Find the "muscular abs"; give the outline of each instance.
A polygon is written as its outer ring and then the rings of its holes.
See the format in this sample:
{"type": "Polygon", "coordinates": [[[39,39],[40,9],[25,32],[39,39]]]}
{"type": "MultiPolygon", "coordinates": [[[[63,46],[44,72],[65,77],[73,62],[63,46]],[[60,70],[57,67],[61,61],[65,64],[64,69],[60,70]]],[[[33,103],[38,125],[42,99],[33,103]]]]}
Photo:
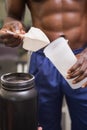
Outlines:
{"type": "Polygon", "coordinates": [[[28,3],[28,5],[30,9],[32,16],[32,18],[33,26],[37,27],[44,31],[44,32],[48,37],[50,40],[51,42],[62,35],[66,37],[69,41],[69,43],[72,49],[76,49],[82,47],[87,41],[86,27],[87,23],[87,14],[86,16],[87,11],[85,9],[86,0],[30,0],[28,3]]]}

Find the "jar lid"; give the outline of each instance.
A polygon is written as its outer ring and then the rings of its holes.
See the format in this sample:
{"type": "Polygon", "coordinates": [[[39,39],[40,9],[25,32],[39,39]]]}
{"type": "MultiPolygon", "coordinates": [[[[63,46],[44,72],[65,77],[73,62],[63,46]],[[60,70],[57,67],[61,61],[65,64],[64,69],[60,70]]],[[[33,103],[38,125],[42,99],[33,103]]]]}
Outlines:
{"type": "Polygon", "coordinates": [[[31,89],[34,85],[34,81],[35,77],[33,75],[26,73],[8,73],[1,76],[1,83],[3,88],[9,90],[20,90],[31,89]]]}

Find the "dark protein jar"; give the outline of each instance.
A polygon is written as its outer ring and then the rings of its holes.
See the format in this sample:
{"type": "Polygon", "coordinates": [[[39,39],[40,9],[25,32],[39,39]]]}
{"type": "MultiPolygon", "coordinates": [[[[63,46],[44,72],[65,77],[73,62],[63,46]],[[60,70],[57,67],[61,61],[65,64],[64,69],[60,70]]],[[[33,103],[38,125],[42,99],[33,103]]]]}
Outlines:
{"type": "Polygon", "coordinates": [[[1,80],[0,95],[0,130],[37,130],[37,92],[35,88],[35,83],[34,81],[35,79],[33,75],[25,73],[9,73],[1,76],[1,80]]]}

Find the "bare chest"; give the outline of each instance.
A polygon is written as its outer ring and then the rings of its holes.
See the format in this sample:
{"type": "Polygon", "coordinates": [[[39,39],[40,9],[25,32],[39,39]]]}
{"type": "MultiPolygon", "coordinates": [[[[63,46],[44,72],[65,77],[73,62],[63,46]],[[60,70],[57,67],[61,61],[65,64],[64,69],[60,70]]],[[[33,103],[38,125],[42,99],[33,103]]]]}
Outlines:
{"type": "Polygon", "coordinates": [[[41,11],[46,10],[46,12],[49,11],[47,12],[51,11],[50,12],[54,10],[56,12],[57,11],[61,11],[61,12],[65,11],[63,12],[68,11],[74,11],[72,10],[76,11],[83,10],[85,3],[86,5],[86,0],[29,0],[28,4],[30,4],[30,5],[33,9],[37,8],[35,9],[39,8],[39,12],[41,9],[41,11]]]}
{"type": "MultiPolygon", "coordinates": [[[[30,3],[32,18],[33,24],[34,26],[39,28],[43,30],[50,40],[51,41],[52,41],[58,37],[62,34],[63,34],[69,39],[70,43],[75,43],[74,46],[76,43],[76,41],[81,42],[77,40],[82,36],[82,33],[84,36],[84,32],[81,30],[85,30],[83,29],[86,28],[85,24],[83,28],[84,19],[82,19],[84,15],[85,11],[84,10],[85,5],[87,4],[87,0],[30,0],[29,3],[30,3]]],[[[77,47],[79,45],[76,45],[76,49],[77,47]]],[[[85,38],[81,38],[83,39],[85,38]]],[[[86,40],[82,40],[84,41],[86,40]]]]}

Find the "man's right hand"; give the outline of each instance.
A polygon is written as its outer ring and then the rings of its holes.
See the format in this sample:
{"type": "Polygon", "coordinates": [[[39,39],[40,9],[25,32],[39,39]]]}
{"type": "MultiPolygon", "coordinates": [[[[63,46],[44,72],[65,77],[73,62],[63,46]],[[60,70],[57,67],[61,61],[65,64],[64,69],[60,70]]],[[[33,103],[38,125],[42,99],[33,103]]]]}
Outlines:
{"type": "Polygon", "coordinates": [[[42,130],[42,127],[38,127],[38,130],[42,130]]]}
{"type": "Polygon", "coordinates": [[[0,31],[0,42],[5,44],[6,46],[15,47],[22,43],[23,41],[23,37],[19,36],[22,34],[22,35],[25,34],[24,28],[21,22],[15,20],[10,22],[9,22],[5,24],[4,25],[0,31]],[[11,34],[7,32],[10,31],[14,33],[16,34],[11,34]]]}

